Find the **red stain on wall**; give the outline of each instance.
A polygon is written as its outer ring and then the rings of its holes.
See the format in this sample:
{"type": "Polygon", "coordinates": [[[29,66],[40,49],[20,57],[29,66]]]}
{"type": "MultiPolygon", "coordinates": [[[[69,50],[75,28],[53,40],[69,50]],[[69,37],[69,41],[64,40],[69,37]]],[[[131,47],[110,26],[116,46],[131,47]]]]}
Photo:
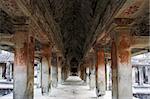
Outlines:
{"type": "Polygon", "coordinates": [[[15,63],[20,66],[25,66],[25,65],[27,61],[27,43],[24,43],[22,48],[16,48],[15,53],[15,63]]]}
{"type": "Polygon", "coordinates": [[[97,60],[98,62],[97,61],[98,65],[104,65],[104,50],[103,49],[99,49],[101,50],[97,52],[97,60]]]}
{"type": "Polygon", "coordinates": [[[118,55],[119,53],[120,62],[123,63],[128,63],[129,61],[130,54],[129,50],[130,46],[130,39],[129,41],[130,38],[125,34],[127,33],[122,33],[120,39],[118,49],[119,51],[118,55]]]}

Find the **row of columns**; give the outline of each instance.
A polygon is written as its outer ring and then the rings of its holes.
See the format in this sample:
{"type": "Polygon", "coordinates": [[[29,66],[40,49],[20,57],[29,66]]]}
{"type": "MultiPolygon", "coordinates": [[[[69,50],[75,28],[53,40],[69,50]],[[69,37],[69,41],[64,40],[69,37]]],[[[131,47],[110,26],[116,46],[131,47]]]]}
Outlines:
{"type": "Polygon", "coordinates": [[[13,64],[11,62],[7,62],[6,65],[6,77],[7,81],[11,81],[13,78],[13,64]]]}
{"type": "Polygon", "coordinates": [[[63,62],[62,64],[61,75],[61,83],[63,84],[65,80],[69,77],[69,66],[65,63],[67,62],[63,62]]]}
{"type": "Polygon", "coordinates": [[[42,57],[42,71],[41,69],[42,73],[42,77],[41,75],[42,79],[41,77],[42,81],[41,79],[42,82],[41,83],[42,87],[41,85],[42,94],[45,95],[49,95],[51,88],[51,82],[52,84],[51,79],[51,58],[50,60],[51,56],[51,48],[49,46],[45,46],[44,45],[43,50],[42,54],[43,52],[42,57]]]}
{"type": "Polygon", "coordinates": [[[136,83],[139,85],[143,85],[145,83],[146,84],[150,84],[150,67],[149,66],[145,66],[141,65],[142,66],[134,66],[132,67],[133,69],[132,68],[133,74],[132,73],[133,79],[133,84],[137,84],[136,83]]]}
{"type": "MultiPolygon", "coordinates": [[[[131,48],[130,29],[128,28],[118,28],[114,31],[116,32],[112,34],[111,49],[111,61],[112,79],[112,99],[132,99],[133,95],[132,94],[132,75],[131,56],[131,48]]],[[[107,86],[106,88],[106,67],[105,55],[104,48],[106,47],[100,44],[97,46],[95,46],[95,48],[96,64],[89,64],[91,65],[89,69],[89,83],[90,89],[94,89],[96,86],[96,93],[98,97],[104,97],[107,86]]],[[[81,71],[84,72],[83,70],[83,68],[87,68],[85,67],[81,67],[81,71]]],[[[84,73],[81,74],[81,75],[82,80],[83,78],[84,73]]]]}
{"type": "MultiPolygon", "coordinates": [[[[34,56],[35,42],[34,33],[33,33],[30,31],[22,31],[22,30],[16,32],[14,37],[15,39],[15,45],[14,72],[14,90],[13,99],[33,99],[34,93],[34,56]]],[[[68,68],[65,63],[63,67],[60,66],[63,64],[59,63],[59,60],[56,54],[52,54],[51,47],[50,45],[43,45],[42,47],[42,51],[41,55],[42,57],[40,61],[37,66],[38,70],[37,87],[41,87],[41,91],[42,95],[49,95],[52,87],[57,87],[58,82],[58,78],[60,79],[61,78],[63,82],[68,76],[68,68]],[[62,74],[62,78],[61,76],[62,74]]],[[[7,67],[11,65],[9,64],[7,64],[7,67]]],[[[7,75],[8,77],[9,73],[9,71],[7,75]]],[[[60,80],[59,80],[60,83],[62,81],[60,80]]]]}

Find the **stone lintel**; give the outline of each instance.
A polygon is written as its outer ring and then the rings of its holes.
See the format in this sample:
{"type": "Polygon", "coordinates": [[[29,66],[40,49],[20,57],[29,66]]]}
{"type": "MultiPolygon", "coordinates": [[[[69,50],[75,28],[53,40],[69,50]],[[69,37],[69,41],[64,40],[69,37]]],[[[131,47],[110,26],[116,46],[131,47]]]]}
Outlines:
{"type": "Polygon", "coordinates": [[[131,46],[133,48],[142,48],[149,47],[150,45],[150,37],[148,36],[132,36],[131,41],[132,39],[131,46]]]}

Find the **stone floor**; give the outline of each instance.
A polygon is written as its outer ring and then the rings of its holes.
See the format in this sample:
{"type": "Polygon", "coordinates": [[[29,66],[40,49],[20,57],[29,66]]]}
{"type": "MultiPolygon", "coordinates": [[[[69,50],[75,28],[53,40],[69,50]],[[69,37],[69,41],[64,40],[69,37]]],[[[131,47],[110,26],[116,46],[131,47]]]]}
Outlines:
{"type": "MultiPolygon", "coordinates": [[[[40,87],[39,89],[35,88],[35,92],[34,99],[111,99],[111,91],[107,91],[105,97],[97,98],[95,92],[95,90],[90,90],[88,86],[84,84],[82,80],[78,77],[74,76],[70,76],[65,83],[61,85],[60,83],[57,88],[53,88],[50,95],[48,96],[42,96],[41,94],[40,87]]],[[[12,94],[7,95],[2,97],[0,97],[0,99],[10,99],[14,98],[12,96],[12,94]]]]}
{"type": "MultiPolygon", "coordinates": [[[[35,98],[33,99],[42,99],[40,98],[45,99],[97,99],[96,97],[95,90],[90,90],[88,86],[84,84],[82,80],[78,77],[74,76],[70,76],[67,80],[63,85],[59,84],[57,88],[53,88],[49,97],[44,97],[39,94],[37,94],[41,92],[38,90],[36,90],[35,98]]],[[[107,92],[106,98],[103,99],[111,99],[111,92],[107,92]]]]}

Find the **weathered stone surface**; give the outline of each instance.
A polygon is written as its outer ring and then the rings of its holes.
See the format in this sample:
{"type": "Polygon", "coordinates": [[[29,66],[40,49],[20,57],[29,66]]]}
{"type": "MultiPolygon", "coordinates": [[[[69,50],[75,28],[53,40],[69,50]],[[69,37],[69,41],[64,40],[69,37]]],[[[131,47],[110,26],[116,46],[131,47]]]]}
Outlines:
{"type": "Polygon", "coordinates": [[[105,49],[101,48],[97,51],[97,57],[96,72],[96,93],[98,97],[105,95],[106,86],[105,81],[105,62],[104,58],[105,60],[104,54],[104,50],[105,49]]]}
{"type": "Polygon", "coordinates": [[[116,37],[115,42],[112,42],[112,72],[113,72],[112,75],[112,80],[113,78],[112,82],[113,94],[112,94],[113,99],[125,99],[129,98],[127,99],[132,99],[132,74],[131,57],[131,45],[130,32],[129,28],[122,28],[118,30],[117,33],[116,37]]]}
{"type": "MultiPolygon", "coordinates": [[[[42,80],[42,94],[49,94],[51,83],[50,81],[53,77],[52,81],[53,85],[57,87],[58,77],[58,72],[62,72],[62,82],[67,79],[69,74],[69,70],[74,69],[78,69],[80,64],[85,58],[87,52],[95,45],[104,45],[108,55],[107,59],[110,58],[110,46],[109,42],[113,40],[110,35],[112,34],[116,36],[112,45],[112,60],[113,98],[115,99],[118,97],[122,99],[121,97],[125,98],[125,95],[130,98],[131,86],[130,82],[131,78],[130,65],[131,50],[130,47],[134,48],[132,51],[133,53],[138,52],[144,49],[149,51],[149,15],[148,0],[3,0],[0,4],[0,35],[0,48],[6,50],[14,52],[14,48],[17,48],[16,56],[22,58],[20,60],[18,57],[16,64],[19,65],[16,71],[20,68],[19,75],[22,71],[23,78],[25,78],[25,82],[21,81],[22,84],[31,79],[26,79],[25,77],[30,77],[30,73],[24,71],[31,71],[31,76],[33,76],[33,70],[25,66],[31,65],[29,53],[33,54],[34,46],[29,47],[28,34],[20,34],[18,33],[30,32],[30,30],[35,33],[36,43],[35,42],[36,49],[36,57],[42,57],[42,69],[43,74],[42,77],[45,80],[42,80]],[[49,53],[49,49],[45,49],[43,53],[41,50],[43,50],[41,46],[46,45],[44,44],[51,45],[54,49],[54,51],[59,50],[64,58],[64,64],[62,64],[62,69],[58,71],[57,59],[53,58],[55,62],[52,64],[52,68],[51,70],[50,56],[46,53],[49,53]],[[129,33],[123,30],[119,34],[115,33],[109,33],[117,26],[115,25],[124,26],[129,25],[132,31],[129,33]],[[12,37],[17,30],[17,39],[12,37]],[[122,86],[123,82],[129,83],[126,85],[122,86]],[[129,86],[128,91],[124,88],[129,86]],[[130,73],[125,74],[128,70],[130,73]],[[127,93],[123,93],[123,91],[127,91],[127,93]],[[132,34],[133,38],[131,38],[130,38],[132,34]],[[132,39],[133,42],[129,41],[132,39]],[[29,28],[29,23],[31,23],[29,28]],[[20,47],[18,48],[18,43],[20,47]],[[32,49],[31,53],[29,51],[32,49]],[[126,81],[123,79],[125,77],[126,81]],[[21,35],[21,38],[18,37],[21,35]],[[29,19],[29,21],[25,20],[29,19]]],[[[92,67],[96,65],[91,63],[90,72],[90,87],[93,88],[95,87],[95,68],[92,67]]],[[[97,89],[98,95],[104,93],[98,92],[106,85],[100,84],[99,80],[97,80],[97,89]]],[[[81,78],[85,81],[85,67],[81,67],[81,78]]],[[[100,79],[100,78],[105,76],[103,71],[102,77],[100,74],[101,72],[97,74],[96,79],[100,79]]],[[[17,89],[15,96],[17,92],[21,96],[26,93],[22,92],[21,95],[17,89]]],[[[96,66],[101,68],[102,64],[98,64],[96,66]]],[[[100,70],[96,68],[97,72],[105,69],[103,68],[100,70]]],[[[15,79],[18,80],[18,74],[15,79]]],[[[26,84],[22,89],[26,88],[26,84]]],[[[33,92],[30,93],[31,98],[33,92]]],[[[31,89],[29,88],[27,91],[31,89]]]]}
{"type": "Polygon", "coordinates": [[[14,96],[13,94],[14,99],[33,99],[33,94],[34,90],[33,92],[34,82],[34,36],[30,34],[32,33],[26,32],[16,32],[15,35],[15,45],[16,43],[15,52],[15,57],[14,74],[14,96]]]}
{"type": "Polygon", "coordinates": [[[42,61],[42,70],[41,68],[42,72],[42,78],[41,82],[42,80],[41,85],[41,91],[43,95],[49,95],[50,94],[51,86],[51,59],[50,61],[51,57],[51,47],[47,46],[43,46],[42,61]]]}
{"type": "Polygon", "coordinates": [[[117,87],[118,81],[117,83],[118,78],[118,74],[117,61],[117,46],[115,42],[114,43],[114,39],[112,42],[111,53],[111,62],[112,76],[112,99],[117,99],[118,97],[118,85],[117,87]]]}
{"type": "Polygon", "coordinates": [[[52,63],[51,68],[51,72],[52,82],[52,86],[56,88],[58,85],[58,58],[56,53],[52,53],[52,57],[51,62],[52,63]]]}

